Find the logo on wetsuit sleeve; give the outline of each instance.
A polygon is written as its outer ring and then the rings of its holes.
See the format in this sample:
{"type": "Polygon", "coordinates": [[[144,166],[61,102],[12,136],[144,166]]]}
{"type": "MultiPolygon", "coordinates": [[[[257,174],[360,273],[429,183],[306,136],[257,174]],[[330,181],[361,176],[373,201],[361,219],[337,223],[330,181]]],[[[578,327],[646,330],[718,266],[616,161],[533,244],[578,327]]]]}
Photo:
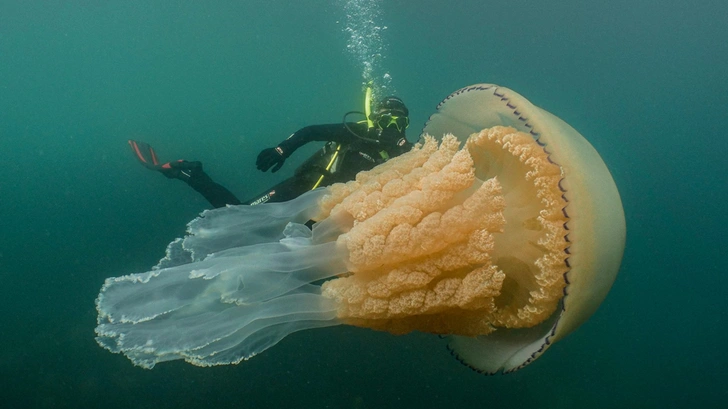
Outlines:
{"type": "Polygon", "coordinates": [[[256,205],[268,202],[271,198],[276,193],[275,190],[273,190],[261,197],[251,202],[250,205],[256,205]]]}
{"type": "Polygon", "coordinates": [[[373,163],[376,163],[376,161],[370,156],[365,153],[360,151],[361,152],[358,152],[360,156],[361,156],[365,159],[373,163]]]}

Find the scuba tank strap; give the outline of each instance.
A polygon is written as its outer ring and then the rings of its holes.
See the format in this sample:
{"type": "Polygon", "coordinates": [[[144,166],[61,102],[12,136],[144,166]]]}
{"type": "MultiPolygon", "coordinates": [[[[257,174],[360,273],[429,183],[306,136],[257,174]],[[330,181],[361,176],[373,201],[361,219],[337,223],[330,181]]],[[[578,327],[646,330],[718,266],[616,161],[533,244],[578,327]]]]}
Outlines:
{"type": "Polygon", "coordinates": [[[330,159],[323,170],[320,176],[312,187],[311,190],[318,188],[325,177],[331,175],[336,172],[336,169],[339,162],[342,151],[342,144],[335,142],[330,142],[325,145],[324,149],[326,150],[333,149],[330,159]]]}

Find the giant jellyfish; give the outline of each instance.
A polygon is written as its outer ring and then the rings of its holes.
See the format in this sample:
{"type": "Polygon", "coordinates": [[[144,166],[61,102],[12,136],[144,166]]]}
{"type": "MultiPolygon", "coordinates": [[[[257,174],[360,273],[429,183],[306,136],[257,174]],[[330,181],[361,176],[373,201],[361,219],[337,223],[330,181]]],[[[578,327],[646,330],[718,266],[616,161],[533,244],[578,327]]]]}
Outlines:
{"type": "Polygon", "coordinates": [[[572,127],[508,88],[482,83],[456,91],[440,103],[423,130],[421,142],[414,150],[361,174],[353,181],[315,190],[289,202],[249,206],[234,206],[206,211],[188,225],[188,235],[169,244],[166,257],[148,272],[107,279],[96,301],[98,311],[97,342],[105,348],[125,355],[136,364],[149,369],[159,362],[180,359],[203,366],[239,363],[270,347],[295,330],[346,324],[399,334],[415,331],[448,336],[450,349],[460,361],[483,373],[510,372],[530,363],[591,316],[607,294],[617,274],[624,249],[625,223],[620,197],[610,173],[596,150],[572,127]]]}

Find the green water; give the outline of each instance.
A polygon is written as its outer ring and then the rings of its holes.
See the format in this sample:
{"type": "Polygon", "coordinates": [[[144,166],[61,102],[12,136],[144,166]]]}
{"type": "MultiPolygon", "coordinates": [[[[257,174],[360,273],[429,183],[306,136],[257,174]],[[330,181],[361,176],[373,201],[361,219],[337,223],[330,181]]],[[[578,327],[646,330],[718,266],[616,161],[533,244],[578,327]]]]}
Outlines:
{"type": "Polygon", "coordinates": [[[728,190],[725,129],[728,116],[728,7],[725,2],[631,1],[353,1],[374,10],[382,56],[368,73],[406,101],[413,116],[408,135],[413,142],[437,103],[455,89],[478,82],[503,84],[564,119],[589,139],[611,169],[624,201],[629,236],[621,272],[608,298],[592,319],[530,366],[512,375],[487,377],[474,373],[450,357],[441,339],[420,334],[397,337],[355,328],[337,327],[296,333],[252,360],[236,366],[199,368],[180,362],[165,363],[148,372],[99,347],[93,339],[96,316],[93,302],[105,277],[145,271],[161,257],[166,243],[184,232],[184,225],[208,205],[190,188],[139,167],[125,144],[132,137],[152,143],[164,159],[200,159],[211,176],[243,199],[284,178],[307,154],[298,154],[276,175],[255,170],[255,155],[306,124],[338,122],[345,111],[362,109],[363,57],[346,49],[351,40],[345,0],[255,1],[238,2],[81,2],[0,1],[0,366],[0,406],[4,408],[248,408],[432,408],[436,407],[541,408],[725,408],[728,375],[725,254],[728,190]]]}

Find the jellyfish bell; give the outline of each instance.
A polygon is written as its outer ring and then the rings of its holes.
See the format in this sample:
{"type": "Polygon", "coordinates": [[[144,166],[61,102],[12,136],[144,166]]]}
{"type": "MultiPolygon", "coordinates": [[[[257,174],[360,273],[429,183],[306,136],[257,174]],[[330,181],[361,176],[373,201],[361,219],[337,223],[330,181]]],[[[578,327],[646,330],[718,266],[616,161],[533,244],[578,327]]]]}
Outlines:
{"type": "MultiPolygon", "coordinates": [[[[507,88],[491,84],[477,84],[457,90],[439,104],[438,109],[425,126],[424,132],[434,135],[449,131],[463,141],[474,132],[497,125],[509,126],[532,136],[548,155],[549,161],[559,166],[562,176],[559,182],[566,205],[563,210],[566,217],[567,241],[563,295],[558,310],[542,323],[531,328],[499,330],[488,336],[468,337],[453,336],[449,346],[459,359],[477,369],[490,373],[501,369],[505,371],[517,370],[533,361],[555,342],[562,339],[589,318],[605,298],[615,279],[622,259],[626,234],[625,220],[621,200],[613,178],[599,154],[587,140],[569,125],[554,115],[534,105],[517,93],[507,88]]],[[[485,177],[497,170],[481,168],[481,177],[485,177]]]]}
{"type": "Polygon", "coordinates": [[[607,293],[619,267],[624,243],[624,220],[619,195],[606,167],[594,149],[571,127],[507,89],[491,85],[478,85],[457,91],[440,104],[426,126],[419,147],[357,176],[355,181],[312,191],[290,202],[249,206],[235,206],[207,211],[188,225],[188,235],[169,244],[166,256],[153,271],[107,279],[97,299],[97,342],[111,351],[123,353],[138,365],[149,368],[160,362],[177,359],[204,366],[237,363],[267,349],[295,330],[343,324],[353,325],[402,334],[414,330],[451,336],[450,348],[461,361],[485,373],[515,370],[529,363],[591,315],[607,293]],[[311,230],[305,225],[308,220],[316,221],[311,230]]]}

